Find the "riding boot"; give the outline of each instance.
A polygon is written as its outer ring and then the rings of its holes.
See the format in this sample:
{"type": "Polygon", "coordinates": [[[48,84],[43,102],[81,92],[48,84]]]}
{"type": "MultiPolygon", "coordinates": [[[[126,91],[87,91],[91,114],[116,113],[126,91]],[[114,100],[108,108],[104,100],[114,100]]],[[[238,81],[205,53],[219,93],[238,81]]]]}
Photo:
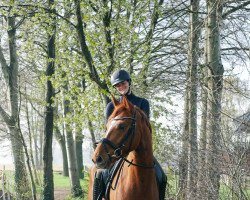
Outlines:
{"type": "Polygon", "coordinates": [[[93,200],[101,200],[104,195],[105,191],[105,186],[103,176],[103,170],[99,170],[101,169],[97,170],[94,177],[93,190],[93,200]]]}
{"type": "Polygon", "coordinates": [[[165,193],[167,181],[167,177],[164,172],[159,163],[156,159],[157,158],[154,158],[155,166],[154,168],[155,170],[157,182],[159,193],[159,200],[164,200],[165,198],[165,193]]]}

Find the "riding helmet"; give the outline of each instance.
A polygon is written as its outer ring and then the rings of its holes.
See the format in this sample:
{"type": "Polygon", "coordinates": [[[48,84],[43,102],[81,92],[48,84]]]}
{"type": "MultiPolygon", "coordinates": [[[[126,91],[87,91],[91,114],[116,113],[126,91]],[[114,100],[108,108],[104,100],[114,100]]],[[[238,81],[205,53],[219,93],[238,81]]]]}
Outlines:
{"type": "Polygon", "coordinates": [[[111,76],[111,82],[112,86],[114,86],[119,83],[127,80],[127,81],[131,82],[131,80],[130,76],[128,72],[122,69],[118,70],[116,70],[111,76]]]}

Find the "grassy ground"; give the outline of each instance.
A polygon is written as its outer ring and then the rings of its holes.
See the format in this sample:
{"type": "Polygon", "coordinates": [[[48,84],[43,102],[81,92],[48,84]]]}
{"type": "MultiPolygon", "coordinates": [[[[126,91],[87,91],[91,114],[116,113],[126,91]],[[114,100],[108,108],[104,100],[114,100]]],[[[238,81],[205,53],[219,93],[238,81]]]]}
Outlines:
{"type": "MultiPolygon", "coordinates": [[[[82,198],[75,198],[71,197],[70,192],[71,186],[69,177],[65,177],[59,172],[54,172],[54,182],[55,196],[55,200],[82,200],[82,198]]],[[[176,180],[178,179],[178,176],[173,174],[174,173],[168,173],[168,188],[166,192],[168,199],[172,198],[175,199],[177,193],[178,188],[176,180]]],[[[237,200],[242,198],[237,194],[233,194],[231,189],[226,185],[222,183],[220,187],[220,196],[219,200],[226,200],[233,199],[237,200]]],[[[88,184],[89,178],[87,173],[85,173],[85,178],[80,180],[81,187],[83,188],[84,192],[84,200],[88,199],[87,198],[88,188],[88,184]]],[[[11,183],[14,183],[13,178],[13,171],[6,171],[6,175],[9,181],[10,180],[12,179],[11,183]]],[[[250,199],[250,189],[246,189],[243,191],[247,199],[250,199]]],[[[42,188],[41,186],[37,186],[37,192],[38,194],[42,194],[42,188]]],[[[10,186],[13,184],[9,184],[9,189],[10,187],[13,192],[13,187],[10,186]]],[[[42,180],[42,173],[40,176],[40,180],[42,180]]]]}
{"type": "MultiPolygon", "coordinates": [[[[60,172],[54,172],[54,187],[57,188],[70,188],[70,182],[69,177],[62,176],[60,172]]],[[[81,179],[80,182],[81,185],[84,189],[84,191],[87,190],[87,186],[89,178],[87,173],[83,174],[85,175],[84,179],[81,179]]]]}
{"type": "Polygon", "coordinates": [[[220,200],[227,200],[231,199],[235,200],[240,199],[250,199],[250,189],[243,189],[244,197],[243,196],[239,191],[235,192],[232,191],[231,188],[230,188],[226,185],[225,184],[221,184],[220,189],[220,200]]]}
{"type": "MultiPolygon", "coordinates": [[[[221,183],[220,186],[219,200],[233,200],[248,199],[250,200],[250,189],[244,188],[242,192],[244,193],[244,197],[246,198],[243,198],[243,194],[241,197],[238,191],[234,193],[233,193],[230,187],[227,185],[223,183],[221,183]]],[[[166,193],[166,197],[167,195],[168,199],[175,199],[178,192],[178,184],[176,180],[178,180],[178,175],[175,175],[173,171],[168,170],[168,175],[167,173],[168,181],[168,187],[166,193]]]]}
{"type": "MultiPolygon", "coordinates": [[[[55,192],[57,189],[57,191],[68,190],[70,194],[65,197],[65,200],[76,200],[80,199],[82,200],[82,198],[75,198],[71,197],[70,192],[71,184],[70,186],[70,181],[69,177],[65,177],[60,174],[61,173],[55,172],[54,175],[54,184],[55,192]]],[[[80,182],[82,189],[83,187],[84,195],[84,199],[87,199],[88,185],[89,178],[87,173],[85,173],[85,175],[84,179],[81,179],[80,182]]]]}
{"type": "MultiPolygon", "coordinates": [[[[82,198],[75,198],[71,197],[70,192],[71,194],[71,185],[69,177],[66,177],[61,174],[61,172],[54,172],[54,191],[55,200],[76,200],[80,199],[82,200],[82,198]]],[[[12,194],[14,190],[14,175],[13,171],[5,171],[5,175],[6,175],[8,181],[7,186],[7,188],[12,194]]],[[[84,199],[87,199],[88,185],[89,178],[87,173],[85,173],[85,175],[84,179],[81,179],[80,182],[82,189],[83,187],[84,195],[84,199]]],[[[37,191],[37,196],[40,196],[42,193],[42,186],[39,185],[38,184],[36,189],[37,191]]],[[[39,178],[41,183],[43,178],[42,173],[39,173],[39,178]]]]}

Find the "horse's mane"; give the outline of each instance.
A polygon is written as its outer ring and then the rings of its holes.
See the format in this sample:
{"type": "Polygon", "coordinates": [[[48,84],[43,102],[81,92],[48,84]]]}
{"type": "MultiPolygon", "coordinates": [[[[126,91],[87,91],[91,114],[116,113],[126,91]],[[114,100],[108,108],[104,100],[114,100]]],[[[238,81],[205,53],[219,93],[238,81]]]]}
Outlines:
{"type": "Polygon", "coordinates": [[[142,119],[146,121],[146,125],[149,127],[150,131],[151,134],[152,132],[151,124],[150,124],[148,116],[147,116],[143,110],[136,106],[135,107],[135,108],[140,114],[142,118],[142,119]]]}

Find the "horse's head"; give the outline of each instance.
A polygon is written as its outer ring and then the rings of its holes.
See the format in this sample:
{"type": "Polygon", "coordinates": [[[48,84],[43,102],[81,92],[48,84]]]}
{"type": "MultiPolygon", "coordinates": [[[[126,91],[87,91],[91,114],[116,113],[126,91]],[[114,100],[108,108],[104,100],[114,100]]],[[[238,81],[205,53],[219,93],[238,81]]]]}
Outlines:
{"type": "Polygon", "coordinates": [[[142,118],[143,113],[136,107],[129,102],[125,96],[124,96],[121,102],[118,102],[116,99],[112,98],[113,103],[115,107],[113,112],[108,121],[107,126],[105,137],[100,141],[96,148],[92,158],[93,162],[95,163],[97,168],[109,168],[117,160],[122,157],[126,157],[130,152],[136,149],[140,142],[142,131],[138,131],[141,127],[140,123],[142,118]]]}

